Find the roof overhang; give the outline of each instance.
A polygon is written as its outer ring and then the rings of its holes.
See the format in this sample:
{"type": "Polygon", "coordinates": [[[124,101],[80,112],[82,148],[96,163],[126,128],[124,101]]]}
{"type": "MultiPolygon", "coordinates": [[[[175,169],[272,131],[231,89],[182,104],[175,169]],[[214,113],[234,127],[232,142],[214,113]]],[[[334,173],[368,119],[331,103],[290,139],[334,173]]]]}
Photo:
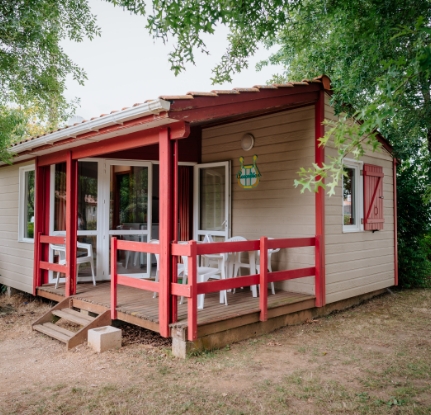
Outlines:
{"type": "MultiPolygon", "coordinates": [[[[12,154],[17,154],[14,158],[14,162],[24,161],[39,156],[45,155],[50,153],[69,149],[93,142],[101,142],[114,137],[154,128],[178,122],[177,120],[169,118],[168,113],[171,104],[168,101],[160,99],[149,102],[96,118],[64,128],[48,134],[18,143],[11,147],[9,150],[12,154]]],[[[0,162],[1,165],[6,163],[0,162]]]]}

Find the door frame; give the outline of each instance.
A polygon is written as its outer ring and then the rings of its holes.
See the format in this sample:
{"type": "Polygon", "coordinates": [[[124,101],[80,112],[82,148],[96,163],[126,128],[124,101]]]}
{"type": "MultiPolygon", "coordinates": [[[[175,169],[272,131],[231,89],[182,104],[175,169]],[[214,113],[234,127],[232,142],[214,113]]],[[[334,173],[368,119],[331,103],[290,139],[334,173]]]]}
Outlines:
{"type": "Polygon", "coordinates": [[[224,162],[219,162],[198,164],[194,166],[193,193],[193,239],[198,241],[200,236],[209,235],[223,237],[226,241],[231,235],[231,161],[222,161],[224,162]],[[213,167],[225,167],[225,199],[224,208],[225,212],[224,229],[219,231],[213,230],[203,230],[199,229],[200,213],[200,169],[210,168],[213,167]]]}

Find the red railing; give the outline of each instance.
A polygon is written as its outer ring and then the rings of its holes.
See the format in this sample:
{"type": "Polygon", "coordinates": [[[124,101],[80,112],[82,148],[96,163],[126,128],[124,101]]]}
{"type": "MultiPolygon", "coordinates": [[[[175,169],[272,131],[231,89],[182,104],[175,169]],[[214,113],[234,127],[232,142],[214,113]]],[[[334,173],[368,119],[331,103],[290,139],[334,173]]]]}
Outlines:
{"type": "Polygon", "coordinates": [[[160,289],[160,285],[159,282],[138,279],[124,275],[118,275],[117,270],[117,254],[118,250],[125,250],[134,252],[145,253],[160,254],[160,248],[159,244],[155,244],[142,242],[138,242],[123,240],[119,240],[114,237],[111,240],[111,319],[117,319],[117,286],[118,284],[148,291],[159,293],[160,289]]]}
{"type": "Polygon", "coordinates": [[[39,232],[36,237],[36,254],[37,260],[36,262],[38,279],[37,286],[42,286],[41,270],[51,271],[63,273],[67,275],[69,271],[67,265],[60,265],[56,263],[53,263],[42,260],[43,257],[42,254],[44,252],[43,248],[43,244],[49,244],[66,245],[66,238],[63,236],[53,236],[43,235],[39,232]]]}
{"type": "MultiPolygon", "coordinates": [[[[188,280],[186,285],[175,282],[170,282],[171,291],[170,295],[174,298],[181,296],[188,298],[187,304],[188,312],[188,340],[192,341],[197,339],[197,295],[255,285],[266,288],[260,290],[259,304],[261,321],[267,321],[268,308],[267,285],[272,282],[283,281],[312,276],[316,277],[315,286],[319,287],[319,270],[320,264],[319,237],[277,239],[270,239],[263,237],[259,240],[199,244],[195,241],[190,241],[186,244],[171,243],[171,257],[188,256],[188,280]],[[243,252],[248,251],[260,251],[260,274],[251,275],[197,283],[197,275],[198,255],[204,255],[243,252]],[[267,271],[268,259],[268,249],[279,249],[308,247],[315,246],[315,266],[296,269],[271,272],[267,271]]],[[[111,319],[117,319],[117,284],[160,293],[160,283],[146,280],[140,280],[124,275],[117,275],[117,250],[124,250],[147,253],[160,254],[160,246],[156,244],[119,240],[114,237],[111,241],[111,319]]],[[[171,302],[174,308],[177,303],[176,300],[171,302]]],[[[160,279],[169,277],[160,274],[160,279]]]]}
{"type": "Polygon", "coordinates": [[[188,340],[192,341],[197,339],[197,295],[254,285],[259,285],[266,288],[260,290],[260,321],[266,321],[268,309],[267,288],[268,283],[313,276],[319,277],[317,271],[319,265],[318,238],[313,237],[305,238],[271,239],[262,236],[260,240],[198,244],[194,240],[186,244],[172,244],[172,256],[188,256],[188,284],[171,283],[171,294],[175,296],[183,296],[188,298],[188,340]],[[197,283],[197,271],[198,255],[204,255],[251,251],[260,250],[260,274],[251,275],[212,281],[197,283]],[[315,245],[315,266],[297,269],[267,272],[268,256],[268,249],[309,247],[315,245]]]}

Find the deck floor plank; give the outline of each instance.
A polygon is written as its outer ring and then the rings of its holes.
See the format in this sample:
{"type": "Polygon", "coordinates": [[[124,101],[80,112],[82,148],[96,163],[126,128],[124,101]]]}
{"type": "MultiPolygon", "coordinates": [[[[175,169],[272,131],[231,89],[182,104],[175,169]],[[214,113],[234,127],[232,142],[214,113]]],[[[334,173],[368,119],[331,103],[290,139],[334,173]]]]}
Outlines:
{"type": "MultiPolygon", "coordinates": [[[[238,290],[234,293],[228,293],[228,306],[219,303],[219,293],[210,293],[205,295],[204,309],[198,311],[198,326],[234,318],[254,313],[259,312],[259,298],[253,298],[250,290],[247,288],[238,290]]],[[[118,286],[118,303],[117,310],[123,313],[158,324],[159,302],[158,297],[153,298],[153,292],[145,291],[139,289],[123,286],[118,286]]],[[[77,293],[74,297],[82,301],[110,308],[110,294],[111,286],[110,282],[99,282],[95,287],[90,283],[80,283],[77,287],[77,293]]],[[[268,291],[268,309],[284,306],[311,299],[315,296],[304,294],[278,290],[274,296],[268,291]]],[[[54,284],[38,287],[38,295],[43,296],[53,295],[64,296],[64,283],[55,289],[54,284]]],[[[178,322],[187,322],[187,298],[182,305],[178,303],[178,322]]]]}

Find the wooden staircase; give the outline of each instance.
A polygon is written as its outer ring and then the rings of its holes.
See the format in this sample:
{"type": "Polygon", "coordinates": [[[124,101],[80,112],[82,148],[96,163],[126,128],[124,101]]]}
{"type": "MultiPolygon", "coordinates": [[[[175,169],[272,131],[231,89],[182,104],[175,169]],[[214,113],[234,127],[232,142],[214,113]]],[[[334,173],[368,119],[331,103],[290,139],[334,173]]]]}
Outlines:
{"type": "Polygon", "coordinates": [[[79,312],[73,308],[73,298],[66,298],[55,306],[44,315],[31,325],[33,329],[58,340],[66,344],[67,350],[75,347],[87,340],[87,334],[89,329],[110,325],[111,319],[110,310],[105,310],[95,317],[79,312]],[[57,324],[61,319],[82,326],[78,331],[72,331],[58,325],[57,324]]]}

